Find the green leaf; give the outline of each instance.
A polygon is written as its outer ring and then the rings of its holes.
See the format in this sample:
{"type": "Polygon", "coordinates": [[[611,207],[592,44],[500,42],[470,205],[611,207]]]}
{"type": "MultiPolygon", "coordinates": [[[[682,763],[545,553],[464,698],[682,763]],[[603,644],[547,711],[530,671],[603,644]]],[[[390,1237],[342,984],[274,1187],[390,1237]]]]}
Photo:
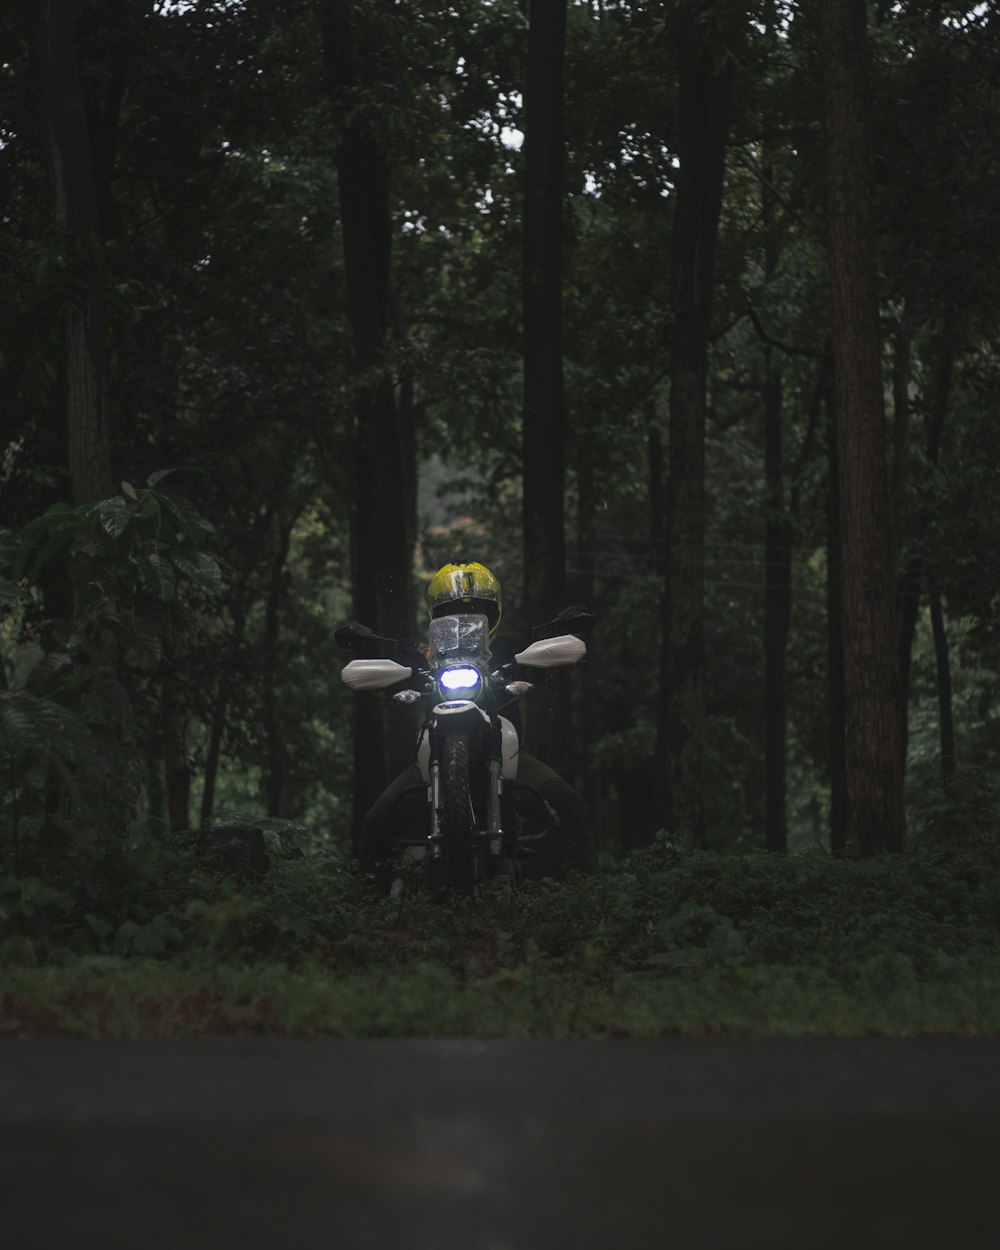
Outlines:
{"type": "Polygon", "coordinates": [[[127,500],[120,495],[99,502],[98,511],[102,527],[112,538],[118,538],[124,533],[128,526],[132,515],[127,500]]]}
{"type": "Polygon", "coordinates": [[[99,671],[94,674],[89,685],[90,693],[106,715],[124,722],[132,715],[132,704],[125,687],[107,670],[99,671]]]}
{"type": "Polygon", "coordinates": [[[84,519],[80,511],[71,505],[60,503],[52,506],[43,514],[27,524],[19,533],[17,551],[11,567],[11,576],[15,581],[24,575],[31,554],[39,543],[44,543],[41,554],[35,558],[31,576],[36,576],[53,552],[68,542],[79,528],[84,519]]]}
{"type": "Polygon", "coordinates": [[[97,768],[99,762],[93,738],[87,725],[79,716],[49,699],[38,697],[26,690],[0,691],[0,746],[14,753],[31,751],[58,767],[63,761],[85,764],[97,768]]]}
{"type": "Polygon", "coordinates": [[[173,552],[169,556],[178,570],[197,584],[209,590],[217,590],[221,583],[221,570],[217,561],[206,553],[198,551],[190,553],[173,552]]]}
{"type": "Polygon", "coordinates": [[[162,641],[154,625],[142,618],[137,617],[128,622],[119,618],[115,619],[106,618],[105,623],[120,640],[127,653],[136,661],[147,664],[156,664],[162,656],[162,641]]]}
{"type": "Polygon", "coordinates": [[[33,561],[30,575],[32,579],[37,579],[53,555],[69,544],[71,540],[75,540],[81,536],[75,526],[71,528],[63,528],[54,532],[43,545],[33,561]]]}
{"type": "Polygon", "coordinates": [[[34,693],[41,693],[52,677],[68,668],[72,667],[73,661],[72,656],[64,651],[56,651],[45,656],[31,671],[25,682],[25,689],[34,693]]]}
{"type": "Polygon", "coordinates": [[[138,566],[141,578],[147,587],[155,597],[165,602],[174,599],[176,584],[176,573],[170,561],[161,554],[154,552],[138,559],[138,566]]]}
{"type": "Polygon", "coordinates": [[[62,650],[74,655],[81,649],[88,636],[88,623],[71,623],[56,619],[52,619],[42,623],[50,629],[54,640],[62,650]]]}
{"type": "Polygon", "coordinates": [[[122,493],[128,498],[134,501],[138,501],[138,496],[134,487],[128,481],[122,481],[122,493]]]}
{"type": "Polygon", "coordinates": [[[208,535],[214,532],[214,526],[201,517],[194,506],[185,498],[166,490],[155,490],[153,495],[173,516],[178,527],[196,546],[200,546],[208,535]]]}
{"type": "Polygon", "coordinates": [[[60,502],[51,505],[42,514],[26,524],[20,531],[20,537],[22,541],[47,530],[58,524],[67,523],[75,523],[79,519],[79,510],[71,504],[60,502]]]}

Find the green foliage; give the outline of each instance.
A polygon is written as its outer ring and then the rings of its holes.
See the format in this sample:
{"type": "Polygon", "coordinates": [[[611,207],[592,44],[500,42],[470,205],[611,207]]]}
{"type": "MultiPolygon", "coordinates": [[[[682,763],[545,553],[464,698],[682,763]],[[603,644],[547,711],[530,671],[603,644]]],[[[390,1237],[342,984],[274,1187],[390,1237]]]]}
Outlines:
{"type": "Polygon", "coordinates": [[[8,867],[21,874],[47,860],[49,877],[61,880],[66,873],[88,876],[102,856],[117,853],[140,800],[145,739],[136,704],[142,701],[142,682],[161,660],[165,642],[176,628],[184,585],[216,592],[222,579],[219,562],[202,548],[214,531],[185,497],[159,485],[169,471],[159,471],[139,490],[126,481],[120,495],[85,506],[54,505],[16,534],[4,533],[2,548],[13,593],[8,593],[4,621],[5,663],[20,671],[24,655],[37,655],[41,641],[52,641],[57,648],[30,661],[19,687],[0,689],[0,782],[5,793],[0,825],[8,867]],[[72,586],[72,618],[39,622],[33,606],[41,597],[41,579],[53,569],[72,586]]]}
{"type": "Polygon", "coordinates": [[[300,831],[275,822],[269,828],[267,872],[259,878],[225,872],[196,837],[132,844],[122,889],[76,895],[30,878],[7,877],[0,885],[0,1014],[9,1033],[66,1032],[94,1036],[173,1036],[186,1033],[324,1033],[341,1036],[600,1036],[993,1033],[1000,1030],[1000,857],[996,842],[961,837],[961,825],[935,814],[937,838],[910,855],[854,864],[817,850],[788,856],[685,854],[667,837],[592,876],[525,884],[513,894],[435,901],[414,880],[388,900],[375,893],[343,856],[327,851],[286,854],[300,831]]]}
{"type": "Polygon", "coordinates": [[[122,494],[86,505],[55,504],[19,532],[12,552],[11,573],[14,580],[38,581],[49,561],[68,547],[71,559],[70,570],[80,606],[89,612],[107,610],[109,603],[104,597],[110,590],[131,601],[147,590],[158,602],[169,602],[175,597],[177,572],[210,589],[217,589],[222,575],[217,561],[199,549],[214,532],[214,526],[200,517],[188,500],[158,483],[175,470],[162,470],[150,475],[146,486],[138,489],[123,481],[122,494]]]}

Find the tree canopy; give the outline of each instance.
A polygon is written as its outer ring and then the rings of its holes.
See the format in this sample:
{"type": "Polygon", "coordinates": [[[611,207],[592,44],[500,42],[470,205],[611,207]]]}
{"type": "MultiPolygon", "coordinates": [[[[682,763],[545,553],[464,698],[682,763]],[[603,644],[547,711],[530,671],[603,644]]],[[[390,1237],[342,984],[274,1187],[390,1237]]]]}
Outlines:
{"type": "Polygon", "coordinates": [[[818,843],[861,856],[901,845],[903,823],[967,788],[994,784],[1000,627],[996,533],[1000,440],[992,413],[1000,370],[994,206],[1000,196],[1000,19],[992,5],[922,0],[867,5],[853,0],[569,0],[563,26],[539,0],[308,0],[20,0],[0,16],[0,380],[2,400],[4,867],[24,870],[137,828],[166,835],[235,808],[309,828],[312,837],[349,848],[353,818],[407,751],[411,726],[346,696],[333,631],[353,615],[389,635],[423,635],[422,587],[441,562],[477,558],[499,575],[510,623],[580,601],[599,613],[588,664],[557,713],[575,725],[559,759],[594,809],[603,850],[629,850],[664,827],[721,851],[818,843]],[[878,672],[882,796],[857,789],[873,749],[861,731],[878,672]]]}

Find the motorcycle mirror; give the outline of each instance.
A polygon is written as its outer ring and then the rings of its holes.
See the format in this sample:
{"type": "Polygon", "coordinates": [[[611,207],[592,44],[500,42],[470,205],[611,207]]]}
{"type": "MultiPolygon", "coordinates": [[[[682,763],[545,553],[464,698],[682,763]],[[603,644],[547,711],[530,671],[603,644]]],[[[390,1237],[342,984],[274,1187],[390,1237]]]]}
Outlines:
{"type": "Polygon", "coordinates": [[[357,622],[350,622],[336,631],[335,640],[339,646],[345,649],[362,649],[376,637],[373,630],[357,622]]]}
{"type": "Polygon", "coordinates": [[[557,615],[553,623],[561,627],[562,632],[578,634],[590,631],[596,623],[596,616],[594,612],[581,605],[575,605],[557,615]]]}
{"type": "Polygon", "coordinates": [[[580,635],[587,633],[593,628],[596,622],[596,616],[592,611],[581,605],[575,605],[559,613],[553,620],[533,628],[531,632],[533,640],[543,640],[570,633],[580,635]]]}

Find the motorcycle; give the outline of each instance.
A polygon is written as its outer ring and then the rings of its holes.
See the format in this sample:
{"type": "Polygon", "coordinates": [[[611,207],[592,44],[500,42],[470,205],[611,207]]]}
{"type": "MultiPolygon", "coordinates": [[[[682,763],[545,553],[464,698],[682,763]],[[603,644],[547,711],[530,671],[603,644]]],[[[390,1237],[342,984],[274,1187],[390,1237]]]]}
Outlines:
{"type": "Polygon", "coordinates": [[[391,697],[400,704],[423,703],[426,714],[417,739],[416,761],[428,799],[426,834],[409,848],[412,857],[423,859],[432,890],[450,887],[466,894],[489,878],[509,875],[512,863],[531,854],[530,833],[519,836],[515,792],[519,746],[519,732],[502,710],[531,691],[545,672],[577,665],[587,653],[586,643],[578,635],[591,627],[595,617],[585,609],[575,607],[534,632],[535,638],[506,662],[494,667],[490,646],[488,618],[480,614],[445,615],[430,621],[427,657],[408,644],[377,638],[370,629],[353,623],[338,631],[336,639],[343,647],[382,653],[352,660],[342,669],[342,680],[355,692],[378,692],[400,686],[391,697]]]}

